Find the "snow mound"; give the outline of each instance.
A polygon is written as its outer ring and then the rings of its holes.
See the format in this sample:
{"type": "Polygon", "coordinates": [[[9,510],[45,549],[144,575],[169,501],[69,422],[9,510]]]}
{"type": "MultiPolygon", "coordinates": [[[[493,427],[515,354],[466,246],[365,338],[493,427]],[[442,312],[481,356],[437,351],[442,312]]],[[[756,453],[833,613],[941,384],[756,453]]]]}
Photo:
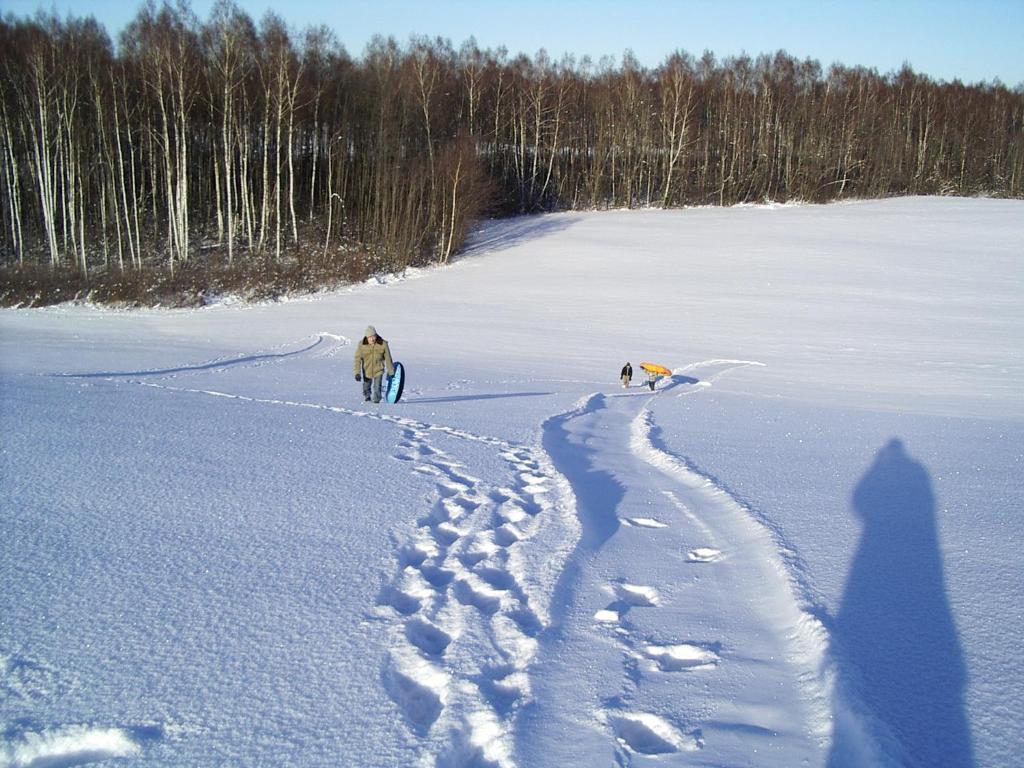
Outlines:
{"type": "Polygon", "coordinates": [[[0,752],[1,762],[11,768],[64,768],[117,758],[136,756],[141,752],[140,747],[124,730],[117,728],[97,728],[81,725],[76,725],[23,734],[0,752]]]}

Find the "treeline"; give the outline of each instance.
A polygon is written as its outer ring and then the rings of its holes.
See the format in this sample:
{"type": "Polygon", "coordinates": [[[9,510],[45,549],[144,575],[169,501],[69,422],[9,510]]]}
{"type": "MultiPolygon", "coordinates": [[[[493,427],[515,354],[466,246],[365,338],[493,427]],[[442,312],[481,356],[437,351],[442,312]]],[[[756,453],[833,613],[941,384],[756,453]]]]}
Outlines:
{"type": "Polygon", "coordinates": [[[801,61],[784,53],[724,59],[675,53],[655,69],[641,67],[628,52],[620,63],[548,59],[479,49],[472,40],[455,49],[448,41],[375,39],[358,60],[350,57],[325,27],[293,32],[274,14],[256,23],[229,0],[222,0],[203,23],[184,5],[144,6],[114,45],[95,20],[44,16],[0,21],[0,146],[3,167],[0,254],[7,264],[75,267],[83,278],[113,270],[182,269],[196,261],[232,265],[295,260],[322,263],[358,258],[367,270],[446,260],[458,249],[473,221],[485,214],[628,206],[669,206],[797,199],[811,201],[906,194],[1024,195],[1024,93],[999,85],[936,82],[907,68],[894,74],[801,61]]]}

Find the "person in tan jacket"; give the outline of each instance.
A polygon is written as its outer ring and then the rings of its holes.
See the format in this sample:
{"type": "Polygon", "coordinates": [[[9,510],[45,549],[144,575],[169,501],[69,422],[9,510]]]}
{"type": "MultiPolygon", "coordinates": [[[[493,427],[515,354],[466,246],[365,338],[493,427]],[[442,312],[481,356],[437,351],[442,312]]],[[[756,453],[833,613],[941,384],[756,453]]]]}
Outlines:
{"type": "Polygon", "coordinates": [[[394,375],[395,370],[390,351],[387,341],[378,335],[376,329],[371,325],[366,328],[365,335],[356,350],[354,360],[354,368],[355,380],[362,383],[364,401],[369,402],[372,395],[372,402],[380,403],[383,376],[385,372],[390,376],[394,375]]]}

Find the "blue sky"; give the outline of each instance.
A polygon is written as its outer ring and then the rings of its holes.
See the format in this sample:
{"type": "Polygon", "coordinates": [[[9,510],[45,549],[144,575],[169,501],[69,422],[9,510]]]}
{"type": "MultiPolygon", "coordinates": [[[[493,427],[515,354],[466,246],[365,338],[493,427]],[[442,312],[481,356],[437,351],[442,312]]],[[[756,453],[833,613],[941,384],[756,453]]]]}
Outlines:
{"type": "MultiPolygon", "coordinates": [[[[403,42],[412,34],[447,37],[457,46],[472,35],[483,48],[504,45],[513,53],[534,53],[543,46],[555,59],[566,52],[596,58],[608,54],[618,57],[629,47],[643,64],[654,67],[671,51],[682,48],[698,56],[707,48],[720,57],[746,52],[752,55],[784,49],[795,56],[816,58],[826,67],[833,62],[864,65],[886,72],[897,69],[907,60],[917,70],[938,79],[974,82],[998,78],[1011,87],[1024,83],[1024,0],[846,0],[661,0],[517,0],[513,3],[482,0],[386,0],[375,2],[347,0],[238,0],[238,4],[257,20],[270,8],[295,27],[324,23],[332,29],[351,54],[358,55],[373,34],[393,35],[403,42]]],[[[140,4],[113,0],[0,0],[1,9],[23,16],[42,9],[93,15],[115,35],[133,15],[140,4]]],[[[205,19],[213,0],[191,0],[192,9],[205,19]]]]}

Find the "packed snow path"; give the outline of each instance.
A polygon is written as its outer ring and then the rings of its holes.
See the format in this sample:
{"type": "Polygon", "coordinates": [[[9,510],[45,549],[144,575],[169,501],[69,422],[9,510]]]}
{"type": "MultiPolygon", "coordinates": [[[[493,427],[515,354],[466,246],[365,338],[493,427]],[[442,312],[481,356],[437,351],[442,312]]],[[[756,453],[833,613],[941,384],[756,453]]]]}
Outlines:
{"type": "Polygon", "coordinates": [[[575,491],[584,534],[556,591],[556,626],[545,639],[535,675],[535,701],[519,731],[519,752],[524,766],[547,760],[554,764],[631,765],[657,755],[660,764],[792,765],[795,756],[820,765],[830,737],[830,689],[824,628],[804,610],[778,546],[767,530],[723,490],[659,447],[650,405],[659,397],[695,393],[717,374],[742,364],[717,361],[687,368],[704,379],[678,374],[653,395],[646,390],[589,396],[575,409],[546,423],[544,445],[575,491]]]}

